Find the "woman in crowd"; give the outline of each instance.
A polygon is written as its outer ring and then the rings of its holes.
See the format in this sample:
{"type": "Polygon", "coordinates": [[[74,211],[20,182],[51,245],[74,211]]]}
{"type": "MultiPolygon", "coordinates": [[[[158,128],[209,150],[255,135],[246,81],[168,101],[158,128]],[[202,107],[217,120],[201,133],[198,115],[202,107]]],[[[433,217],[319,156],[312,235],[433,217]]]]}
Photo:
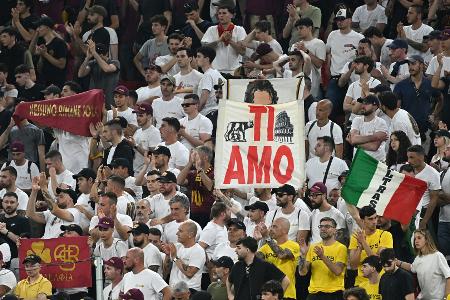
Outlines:
{"type": "Polygon", "coordinates": [[[386,162],[389,168],[398,171],[403,164],[407,163],[407,149],[412,145],[408,138],[406,134],[402,131],[393,131],[390,137],[390,142],[388,152],[386,158],[386,162]]]}
{"type": "Polygon", "coordinates": [[[450,144],[450,135],[448,131],[446,130],[439,130],[435,132],[434,142],[437,152],[431,159],[430,164],[434,167],[439,171],[441,171],[447,168],[449,164],[449,163],[443,160],[445,156],[445,151],[446,147],[450,144]]]}

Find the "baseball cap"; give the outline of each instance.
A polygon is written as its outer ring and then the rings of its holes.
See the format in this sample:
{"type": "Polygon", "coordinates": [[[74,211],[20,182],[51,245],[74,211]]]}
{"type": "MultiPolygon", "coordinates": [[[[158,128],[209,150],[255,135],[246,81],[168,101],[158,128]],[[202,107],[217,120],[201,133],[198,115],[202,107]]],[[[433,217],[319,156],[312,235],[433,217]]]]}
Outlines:
{"type": "Polygon", "coordinates": [[[393,49],[403,48],[404,49],[408,49],[408,44],[406,40],[402,39],[396,39],[392,41],[387,47],[393,49]]]}
{"type": "Polygon", "coordinates": [[[105,265],[108,265],[120,270],[123,270],[124,268],[124,264],[122,259],[118,257],[111,257],[111,258],[105,261],[104,262],[105,265]]]}
{"type": "Polygon", "coordinates": [[[31,255],[26,256],[22,263],[23,264],[30,263],[34,264],[39,263],[41,263],[42,260],[41,260],[40,256],[33,254],[29,254],[31,255]]]}
{"type": "Polygon", "coordinates": [[[99,5],[94,5],[89,8],[88,9],[88,13],[91,14],[97,14],[103,17],[104,18],[106,18],[108,14],[106,9],[103,6],[99,5]]]}
{"type": "Polygon", "coordinates": [[[310,187],[310,192],[313,193],[318,193],[327,194],[327,188],[324,183],[320,182],[315,182],[311,188],[310,187]]]}
{"type": "Polygon", "coordinates": [[[55,22],[49,17],[45,15],[44,15],[40,17],[40,19],[36,22],[32,24],[36,27],[36,28],[40,26],[46,26],[50,28],[53,28],[55,24],[55,22]]]}
{"type": "Polygon", "coordinates": [[[379,106],[380,104],[378,97],[374,95],[368,95],[367,97],[363,98],[358,98],[357,101],[359,103],[367,104],[371,104],[379,106]]]}
{"type": "Polygon", "coordinates": [[[446,130],[442,129],[435,131],[435,137],[446,137],[450,139],[450,132],[446,130]]]}
{"type": "Polygon", "coordinates": [[[177,179],[173,172],[169,172],[171,171],[167,171],[163,173],[162,173],[160,177],[157,179],[159,182],[168,183],[177,183],[177,179]]]}
{"type": "Polygon", "coordinates": [[[450,38],[450,29],[447,29],[443,30],[440,36],[441,41],[442,40],[446,40],[450,38]]]}
{"type": "Polygon", "coordinates": [[[95,179],[96,179],[96,174],[94,170],[90,168],[84,168],[77,174],[72,175],[73,179],[77,179],[81,177],[88,179],[90,178],[95,179]]]}
{"type": "Polygon", "coordinates": [[[112,218],[106,217],[102,217],[104,218],[100,218],[96,227],[107,228],[114,228],[114,220],[112,218]]]}
{"type": "Polygon", "coordinates": [[[113,93],[118,94],[124,95],[128,96],[129,94],[129,90],[126,86],[122,85],[118,85],[114,90],[113,93]]]}
{"type": "Polygon", "coordinates": [[[57,86],[53,84],[51,84],[43,90],[41,91],[44,95],[55,94],[61,94],[61,89],[57,86]]]}
{"type": "Polygon", "coordinates": [[[432,31],[428,34],[423,37],[424,41],[426,39],[440,39],[442,32],[439,30],[434,30],[432,31]]]}
{"type": "Polygon", "coordinates": [[[150,232],[149,227],[144,223],[138,223],[133,226],[133,228],[128,232],[131,233],[134,235],[147,234],[151,233],[150,232]]]}
{"type": "Polygon", "coordinates": [[[391,91],[391,89],[388,85],[380,84],[374,87],[375,88],[370,88],[369,91],[373,93],[379,93],[387,91],[391,91]]]}
{"type": "Polygon", "coordinates": [[[67,225],[61,225],[60,228],[63,231],[72,231],[76,232],[81,236],[83,235],[83,231],[81,227],[79,225],[75,224],[71,224],[67,225]]]}
{"type": "Polygon", "coordinates": [[[24,144],[20,141],[17,140],[17,141],[12,142],[10,146],[11,152],[24,152],[25,148],[24,150],[24,144]]]}
{"type": "Polygon", "coordinates": [[[217,267],[224,267],[230,269],[233,267],[234,263],[232,259],[230,257],[226,256],[222,256],[216,260],[211,260],[212,263],[217,267]]]}
{"type": "Polygon", "coordinates": [[[129,159],[123,158],[116,158],[112,160],[112,161],[109,165],[111,168],[124,167],[130,168],[130,164],[128,160],[129,159]]]}
{"type": "Polygon", "coordinates": [[[170,149],[164,146],[158,146],[154,149],[153,149],[152,153],[156,155],[158,155],[162,154],[168,156],[170,159],[171,155],[170,149]]]}
{"type": "Polygon", "coordinates": [[[120,296],[120,299],[127,300],[144,300],[144,296],[142,292],[138,289],[136,288],[135,288],[128,290],[126,293],[120,296]]]}
{"type": "Polygon", "coordinates": [[[163,80],[168,80],[172,85],[176,85],[176,82],[174,77],[169,75],[165,75],[161,77],[160,82],[165,81],[163,80]]]}
{"type": "Polygon", "coordinates": [[[264,211],[264,212],[268,212],[269,210],[269,208],[267,204],[261,201],[257,201],[252,204],[244,207],[246,211],[250,210],[254,210],[258,209],[264,211]]]}
{"type": "Polygon", "coordinates": [[[246,227],[244,223],[236,218],[231,218],[227,223],[227,227],[234,225],[235,226],[239,229],[244,230],[245,232],[246,228],[246,227]]]}
{"type": "Polygon", "coordinates": [[[97,43],[95,46],[96,52],[99,54],[106,55],[109,51],[109,47],[101,43],[97,43]]]}
{"type": "Polygon", "coordinates": [[[418,55],[412,55],[407,58],[408,62],[413,63],[417,62],[424,63],[424,60],[422,56],[418,55]]]}
{"type": "Polygon", "coordinates": [[[56,188],[56,193],[58,194],[63,193],[69,195],[71,199],[72,199],[75,204],[78,198],[78,197],[76,192],[70,188],[66,188],[66,189],[57,187],[59,188],[56,188]]]}
{"type": "Polygon", "coordinates": [[[183,5],[184,13],[189,13],[195,10],[198,10],[199,8],[198,4],[196,3],[198,2],[190,1],[188,2],[183,5]]]}
{"type": "Polygon", "coordinates": [[[257,58],[260,58],[265,55],[268,54],[273,51],[272,47],[268,44],[266,43],[262,43],[256,48],[255,53],[257,54],[257,58]]]}
{"type": "Polygon", "coordinates": [[[335,20],[343,20],[351,17],[350,11],[349,10],[345,8],[342,8],[337,11],[335,16],[335,20]]]}
{"type": "Polygon", "coordinates": [[[294,187],[288,184],[284,184],[284,185],[278,188],[276,188],[272,189],[272,194],[275,193],[285,193],[289,195],[296,195],[297,193],[294,187]]]}
{"type": "Polygon", "coordinates": [[[151,105],[146,103],[140,103],[134,108],[133,113],[144,113],[149,115],[153,115],[153,110],[151,105]]]}

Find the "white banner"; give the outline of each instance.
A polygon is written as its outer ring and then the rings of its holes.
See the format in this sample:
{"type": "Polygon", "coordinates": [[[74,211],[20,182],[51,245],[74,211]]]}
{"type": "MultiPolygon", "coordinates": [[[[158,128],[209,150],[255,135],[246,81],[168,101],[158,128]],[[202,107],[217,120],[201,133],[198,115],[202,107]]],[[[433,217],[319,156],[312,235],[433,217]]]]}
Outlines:
{"type": "Polygon", "coordinates": [[[220,101],[218,123],[216,138],[215,173],[215,187],[220,188],[236,188],[245,186],[256,187],[277,187],[286,183],[299,188],[304,180],[305,151],[304,140],[304,117],[303,106],[296,101],[273,105],[264,105],[231,101],[220,101]]]}
{"type": "Polygon", "coordinates": [[[230,79],[226,81],[223,87],[223,98],[235,101],[252,103],[251,99],[254,97],[254,90],[269,90],[271,93],[272,99],[276,99],[274,103],[284,103],[296,100],[302,99],[303,95],[303,88],[304,86],[302,78],[278,78],[274,79],[265,80],[249,79],[230,79]],[[256,81],[259,87],[254,85],[256,81]]]}

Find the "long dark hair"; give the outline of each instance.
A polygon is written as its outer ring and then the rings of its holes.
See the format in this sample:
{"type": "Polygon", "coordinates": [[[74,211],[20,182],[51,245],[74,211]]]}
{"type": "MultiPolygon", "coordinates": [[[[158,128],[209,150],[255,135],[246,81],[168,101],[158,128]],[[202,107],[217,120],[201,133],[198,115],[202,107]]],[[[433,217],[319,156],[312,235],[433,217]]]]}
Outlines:
{"type": "Polygon", "coordinates": [[[402,131],[395,131],[390,134],[396,136],[399,141],[399,147],[398,151],[394,151],[391,146],[390,139],[389,142],[389,147],[388,152],[386,158],[386,162],[389,168],[390,167],[394,165],[406,163],[408,159],[407,158],[407,150],[411,145],[411,143],[409,139],[406,134],[402,131]]]}

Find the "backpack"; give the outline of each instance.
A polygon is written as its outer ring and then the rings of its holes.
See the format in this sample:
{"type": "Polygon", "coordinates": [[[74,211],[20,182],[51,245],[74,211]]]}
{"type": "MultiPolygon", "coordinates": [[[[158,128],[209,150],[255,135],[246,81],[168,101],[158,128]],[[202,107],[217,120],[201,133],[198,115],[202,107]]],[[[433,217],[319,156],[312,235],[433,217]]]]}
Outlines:
{"type": "MultiPolygon", "coordinates": [[[[28,163],[27,168],[27,172],[29,175],[31,180],[31,166],[33,163],[32,161],[28,160],[27,163],[28,163]]],[[[5,167],[6,167],[10,166],[11,162],[12,161],[8,161],[5,163],[5,167]]]]}
{"type": "MultiPolygon", "coordinates": [[[[330,120],[331,124],[330,125],[330,135],[333,140],[334,140],[333,131],[334,126],[334,122],[330,120]]],[[[317,121],[318,120],[314,120],[309,128],[308,132],[307,133],[307,139],[309,136],[310,132],[315,125],[316,125],[317,121]]]]}

